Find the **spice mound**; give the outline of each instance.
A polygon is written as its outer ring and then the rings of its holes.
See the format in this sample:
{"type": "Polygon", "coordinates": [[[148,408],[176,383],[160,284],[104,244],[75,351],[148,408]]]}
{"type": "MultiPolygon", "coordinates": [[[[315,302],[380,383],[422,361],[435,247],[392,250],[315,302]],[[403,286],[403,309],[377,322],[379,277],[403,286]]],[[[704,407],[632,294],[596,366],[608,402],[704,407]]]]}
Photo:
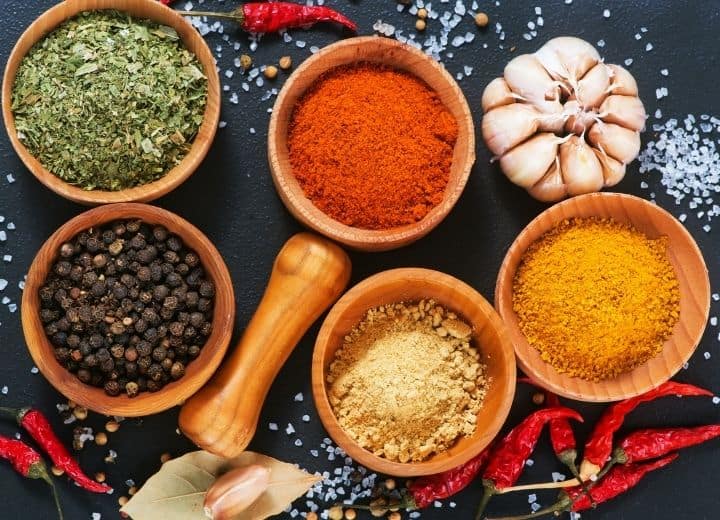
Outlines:
{"type": "Polygon", "coordinates": [[[187,248],[181,239],[162,226],[132,220],[115,222],[101,228],[93,228],[81,233],[59,248],[59,256],[39,293],[41,305],[40,315],[45,331],[53,346],[56,359],[83,383],[103,388],[110,397],[124,394],[133,397],[144,391],[158,391],[167,384],[183,377],[188,364],[197,357],[212,331],[212,315],[215,291],[214,283],[207,277],[197,253],[187,248]]]}
{"type": "Polygon", "coordinates": [[[65,22],[30,49],[19,65],[12,92],[12,110],[18,137],[31,154],[50,172],[64,181],[86,190],[116,191],[143,185],[161,178],[186,156],[202,122],[208,90],[207,79],[197,58],[185,48],[174,29],[114,11],[83,12],[65,22]]]}
{"type": "Polygon", "coordinates": [[[477,415],[482,406],[489,382],[486,378],[486,368],[480,361],[480,353],[471,344],[471,327],[429,299],[415,304],[398,303],[369,310],[363,320],[346,336],[343,344],[336,353],[327,377],[330,403],[341,426],[359,445],[378,456],[401,463],[422,461],[451,447],[460,437],[472,435],[476,430],[477,415]]]}
{"type": "Polygon", "coordinates": [[[592,218],[566,220],[544,235],[527,250],[516,273],[513,286],[513,305],[519,319],[519,326],[529,343],[539,351],[543,360],[562,373],[592,381],[608,379],[630,371],[659,354],[679,319],[680,307],[679,283],[667,255],[668,237],[651,239],[631,226],[604,219],[592,218]]]}
{"type": "Polygon", "coordinates": [[[315,206],[332,218],[349,226],[366,229],[386,229],[411,224],[421,220],[442,201],[449,178],[454,147],[458,137],[458,122],[442,103],[438,95],[419,79],[407,73],[373,64],[362,63],[355,65],[338,67],[324,74],[299,101],[292,115],[288,138],[289,158],[293,172],[305,194],[315,206]]]}

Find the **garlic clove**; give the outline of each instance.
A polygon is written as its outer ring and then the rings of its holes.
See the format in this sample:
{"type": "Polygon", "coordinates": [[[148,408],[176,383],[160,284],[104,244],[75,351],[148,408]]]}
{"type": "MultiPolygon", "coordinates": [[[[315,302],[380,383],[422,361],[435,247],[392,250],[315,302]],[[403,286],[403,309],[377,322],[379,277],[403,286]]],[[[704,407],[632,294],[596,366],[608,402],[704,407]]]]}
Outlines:
{"type": "Polygon", "coordinates": [[[620,65],[612,64],[607,65],[611,72],[611,84],[609,88],[612,93],[615,94],[629,96],[638,96],[639,92],[637,84],[632,74],[620,65]]]}
{"type": "Polygon", "coordinates": [[[506,66],[504,70],[504,79],[512,91],[528,102],[536,106],[539,110],[554,113],[562,109],[559,99],[559,87],[540,63],[533,55],[525,54],[512,59],[506,66]]]}
{"type": "Polygon", "coordinates": [[[536,199],[543,202],[555,202],[567,197],[567,189],[560,168],[559,158],[557,156],[546,173],[535,185],[528,189],[528,193],[536,199]]]}
{"type": "Polygon", "coordinates": [[[587,42],[579,38],[573,37],[558,37],[550,40],[534,54],[542,64],[553,76],[569,80],[573,85],[601,60],[600,56],[595,48],[587,42]]]}
{"type": "Polygon", "coordinates": [[[590,143],[620,163],[627,164],[636,158],[639,153],[641,145],[639,132],[631,130],[622,126],[610,123],[599,122],[589,130],[587,136],[590,143]]]}
{"type": "Polygon", "coordinates": [[[489,150],[496,156],[501,156],[509,150],[524,141],[537,131],[539,113],[532,105],[518,103],[502,106],[491,110],[483,116],[481,129],[483,137],[489,150]]]}
{"type": "Polygon", "coordinates": [[[619,183],[624,178],[626,171],[626,165],[616,160],[609,156],[602,150],[592,148],[595,154],[602,165],[605,187],[611,187],[619,183]]]}
{"type": "Polygon", "coordinates": [[[587,193],[597,192],[603,188],[604,180],[602,166],[592,149],[581,137],[574,135],[568,140],[559,146],[560,168],[567,187],[568,194],[572,196],[587,193]]]}
{"type": "Polygon", "coordinates": [[[232,470],[219,477],[210,487],[205,495],[204,510],[206,517],[213,520],[230,520],[246,509],[257,500],[268,487],[270,482],[270,470],[260,465],[251,465],[232,470]]]}
{"type": "Polygon", "coordinates": [[[491,81],[486,87],[482,96],[481,105],[484,112],[487,112],[495,108],[513,103],[515,103],[516,99],[513,93],[508,85],[502,77],[498,77],[491,81]]]}
{"type": "Polygon", "coordinates": [[[634,96],[614,95],[610,95],[605,100],[600,107],[600,116],[604,122],[621,125],[631,130],[640,131],[644,129],[647,116],[643,104],[639,98],[634,96]]]}
{"type": "Polygon", "coordinates": [[[604,63],[598,63],[586,73],[578,83],[577,97],[581,105],[585,108],[594,108],[599,106],[607,96],[607,91],[611,80],[610,75],[610,71],[604,63]]]}
{"type": "Polygon", "coordinates": [[[587,131],[597,120],[597,113],[585,111],[580,105],[579,100],[570,100],[565,103],[564,107],[565,123],[564,128],[565,132],[581,135],[587,131]]]}
{"type": "Polygon", "coordinates": [[[557,155],[558,145],[562,140],[551,133],[540,133],[527,141],[517,146],[501,157],[500,164],[503,171],[512,182],[527,189],[536,184],[548,170],[557,155]]]}

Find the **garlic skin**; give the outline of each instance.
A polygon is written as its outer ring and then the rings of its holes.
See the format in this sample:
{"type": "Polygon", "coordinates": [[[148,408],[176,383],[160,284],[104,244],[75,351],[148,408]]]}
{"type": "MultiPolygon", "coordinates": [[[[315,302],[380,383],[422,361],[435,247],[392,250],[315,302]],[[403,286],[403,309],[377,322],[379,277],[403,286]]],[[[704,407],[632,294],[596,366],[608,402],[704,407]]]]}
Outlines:
{"type": "Polygon", "coordinates": [[[246,509],[259,498],[268,487],[270,482],[270,470],[260,465],[250,465],[250,466],[234,469],[221,476],[211,485],[206,494],[203,507],[206,517],[212,520],[230,520],[246,509]]]}
{"type": "Polygon", "coordinates": [[[499,160],[500,167],[511,181],[527,190],[533,197],[544,202],[552,202],[570,196],[597,191],[617,184],[625,175],[626,165],[636,158],[640,150],[640,132],[644,130],[647,117],[644,106],[638,95],[637,83],[628,70],[618,65],[605,64],[596,49],[589,43],[574,37],[559,37],[550,40],[535,53],[517,56],[506,65],[503,76],[490,82],[483,93],[482,106],[485,113],[482,124],[482,134],[489,149],[499,160]]]}

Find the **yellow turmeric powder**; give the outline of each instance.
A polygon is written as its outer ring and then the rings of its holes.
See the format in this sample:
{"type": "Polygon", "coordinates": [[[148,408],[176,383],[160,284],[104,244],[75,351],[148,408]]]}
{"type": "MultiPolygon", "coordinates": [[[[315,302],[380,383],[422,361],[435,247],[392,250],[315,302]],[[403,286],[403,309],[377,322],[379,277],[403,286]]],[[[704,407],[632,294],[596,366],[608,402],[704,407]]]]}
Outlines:
{"type": "Polygon", "coordinates": [[[515,276],[513,286],[513,307],[519,318],[519,326],[530,344],[538,350],[542,358],[559,372],[591,381],[600,381],[630,371],[660,353],[679,318],[679,283],[667,255],[667,236],[652,240],[631,226],[604,219],[591,218],[566,220],[540,238],[525,253],[515,276]]]}

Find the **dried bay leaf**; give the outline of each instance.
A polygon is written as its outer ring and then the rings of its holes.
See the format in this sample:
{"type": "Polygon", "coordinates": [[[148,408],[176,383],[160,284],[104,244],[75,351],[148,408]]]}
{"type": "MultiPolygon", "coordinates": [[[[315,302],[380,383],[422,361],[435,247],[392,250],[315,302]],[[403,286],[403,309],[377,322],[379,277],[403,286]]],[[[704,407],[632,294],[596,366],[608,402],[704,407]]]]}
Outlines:
{"type": "Polygon", "coordinates": [[[204,520],[203,503],[206,492],[218,476],[232,469],[256,464],[268,468],[270,472],[270,482],[267,490],[246,510],[232,520],[260,520],[281,513],[290,503],[303,494],[322,477],[305,473],[294,465],[282,462],[270,457],[252,452],[246,452],[233,459],[225,459],[203,451],[195,451],[165,463],[159,472],[152,476],[121,510],[135,520],[154,520],[158,518],[171,518],[175,520],[204,520]]]}

